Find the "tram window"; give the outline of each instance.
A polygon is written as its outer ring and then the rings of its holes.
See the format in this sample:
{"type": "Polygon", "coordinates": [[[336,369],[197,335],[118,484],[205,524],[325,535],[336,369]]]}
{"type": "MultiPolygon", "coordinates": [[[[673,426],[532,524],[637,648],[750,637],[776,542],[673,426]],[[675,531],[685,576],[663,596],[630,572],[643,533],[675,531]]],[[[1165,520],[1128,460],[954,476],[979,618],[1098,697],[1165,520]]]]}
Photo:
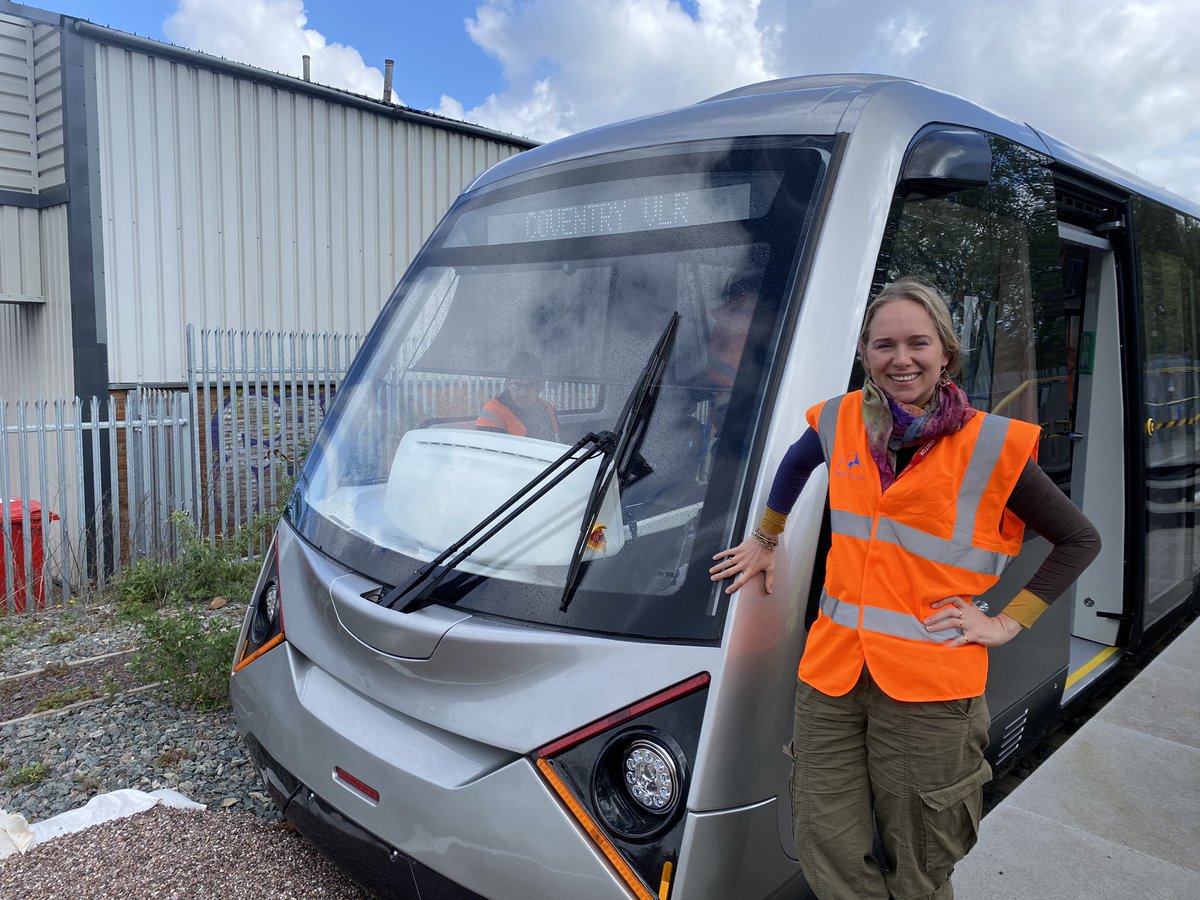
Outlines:
{"type": "Polygon", "coordinates": [[[1069,418],[1068,336],[1065,331],[1053,182],[1042,157],[1030,150],[991,135],[993,172],[988,186],[929,198],[897,196],[877,271],[876,290],[900,275],[913,274],[927,278],[947,296],[966,356],[960,382],[976,408],[1034,422],[1044,428],[1038,461],[1064,487],[1069,484],[1070,461],[1069,418]]]}
{"type": "Polygon", "coordinates": [[[1147,568],[1145,625],[1152,624],[1184,601],[1193,592],[1196,575],[1200,574],[1200,530],[1195,527],[1195,511],[1200,492],[1200,428],[1196,427],[1200,410],[1200,323],[1196,314],[1200,304],[1200,221],[1182,215],[1164,206],[1139,198],[1134,201],[1134,221],[1137,229],[1143,365],[1142,382],[1145,453],[1145,519],[1147,554],[1156,564],[1147,568]]]}

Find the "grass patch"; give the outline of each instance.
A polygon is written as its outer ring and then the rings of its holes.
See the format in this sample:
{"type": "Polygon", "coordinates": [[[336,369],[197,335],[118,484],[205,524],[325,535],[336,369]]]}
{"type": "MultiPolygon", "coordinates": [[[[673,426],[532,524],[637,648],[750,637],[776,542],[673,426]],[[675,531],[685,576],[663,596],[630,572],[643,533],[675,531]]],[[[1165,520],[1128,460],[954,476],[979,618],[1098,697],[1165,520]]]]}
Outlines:
{"type": "Polygon", "coordinates": [[[40,623],[22,614],[16,614],[19,621],[0,624],[0,650],[22,642],[38,633],[40,623]]]}
{"type": "Polygon", "coordinates": [[[72,642],[76,639],[75,633],[68,631],[51,631],[48,635],[48,641],[50,645],[60,645],[72,642]]]}
{"type": "Polygon", "coordinates": [[[18,787],[40,783],[50,773],[50,767],[40,761],[16,770],[8,779],[9,787],[18,787]]]}
{"type": "Polygon", "coordinates": [[[95,689],[87,686],[76,687],[53,692],[39,699],[34,706],[34,713],[49,711],[62,708],[82,701],[96,699],[99,695],[95,689]]]}

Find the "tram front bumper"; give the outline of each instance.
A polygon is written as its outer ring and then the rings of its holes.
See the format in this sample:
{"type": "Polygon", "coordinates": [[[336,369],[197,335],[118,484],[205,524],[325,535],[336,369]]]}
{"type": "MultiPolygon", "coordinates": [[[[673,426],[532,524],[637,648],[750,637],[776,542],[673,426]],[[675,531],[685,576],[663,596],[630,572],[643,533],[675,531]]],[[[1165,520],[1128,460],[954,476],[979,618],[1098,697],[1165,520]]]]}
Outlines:
{"type": "Polygon", "coordinates": [[[328,675],[286,641],[232,676],[231,693],[237,726],[274,800],[302,834],[335,863],[384,896],[404,898],[476,898],[526,900],[530,897],[570,896],[575,900],[612,900],[629,896],[598,850],[550,792],[527,757],[461,739],[389,710],[328,675]],[[340,767],[379,792],[379,800],[369,801],[335,777],[340,767]]]}
{"type": "Polygon", "coordinates": [[[252,735],[247,735],[245,743],[275,803],[296,829],[333,863],[380,897],[407,900],[435,897],[439,900],[484,900],[481,896],[453,882],[383,841],[349,819],[309,789],[278,763],[252,735]]]}

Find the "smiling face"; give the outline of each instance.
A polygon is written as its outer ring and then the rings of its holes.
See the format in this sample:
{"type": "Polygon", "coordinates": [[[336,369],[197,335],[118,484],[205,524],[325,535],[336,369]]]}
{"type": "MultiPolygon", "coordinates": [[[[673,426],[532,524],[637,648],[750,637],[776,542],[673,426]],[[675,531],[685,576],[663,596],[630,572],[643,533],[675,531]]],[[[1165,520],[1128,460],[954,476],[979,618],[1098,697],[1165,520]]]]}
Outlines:
{"type": "Polygon", "coordinates": [[[898,402],[922,406],[932,398],[943,369],[950,360],[932,318],[920,303],[901,297],[879,306],[870,322],[862,355],[872,379],[887,394],[898,402]]]}

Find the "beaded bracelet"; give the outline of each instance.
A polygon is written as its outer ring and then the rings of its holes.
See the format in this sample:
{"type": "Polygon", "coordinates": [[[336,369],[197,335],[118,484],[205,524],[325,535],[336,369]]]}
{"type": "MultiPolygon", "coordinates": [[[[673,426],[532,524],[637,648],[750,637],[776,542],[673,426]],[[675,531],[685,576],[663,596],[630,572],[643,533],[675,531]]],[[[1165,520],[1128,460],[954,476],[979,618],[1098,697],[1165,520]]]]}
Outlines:
{"type": "Polygon", "coordinates": [[[777,538],[773,538],[760,528],[755,528],[751,535],[752,540],[760,546],[769,551],[774,552],[778,546],[779,542],[777,538]]]}

